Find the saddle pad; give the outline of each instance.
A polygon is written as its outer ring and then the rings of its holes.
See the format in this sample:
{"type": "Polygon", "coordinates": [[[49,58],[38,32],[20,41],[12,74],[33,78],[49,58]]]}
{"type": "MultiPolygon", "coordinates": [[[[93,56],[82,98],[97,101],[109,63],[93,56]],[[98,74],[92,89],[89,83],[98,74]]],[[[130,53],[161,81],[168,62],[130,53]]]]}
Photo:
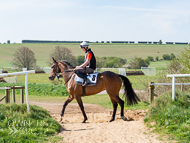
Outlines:
{"type": "MultiPolygon", "coordinates": [[[[91,73],[93,74],[89,74],[87,77],[90,81],[91,82],[87,85],[95,85],[97,81],[97,79],[98,73],[91,73]]],[[[76,75],[75,78],[76,83],[78,84],[82,84],[84,80],[76,75]]]]}

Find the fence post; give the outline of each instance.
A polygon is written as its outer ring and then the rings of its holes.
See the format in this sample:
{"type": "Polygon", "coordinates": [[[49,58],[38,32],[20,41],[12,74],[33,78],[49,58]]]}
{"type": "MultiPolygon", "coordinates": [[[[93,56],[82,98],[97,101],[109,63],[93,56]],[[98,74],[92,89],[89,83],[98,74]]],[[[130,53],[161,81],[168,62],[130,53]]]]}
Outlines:
{"type": "Polygon", "coordinates": [[[13,85],[12,90],[12,94],[13,102],[15,103],[16,102],[15,97],[15,89],[13,85]]]}
{"type": "Polygon", "coordinates": [[[155,86],[150,84],[153,84],[155,82],[150,82],[149,85],[149,102],[151,105],[154,100],[154,90],[155,86]]]}
{"type": "Polygon", "coordinates": [[[21,102],[24,103],[24,89],[22,87],[21,92],[21,102]]]}
{"type": "Polygon", "coordinates": [[[182,93],[183,91],[184,86],[183,83],[181,83],[181,89],[182,93]]]}
{"type": "MultiPolygon", "coordinates": [[[[6,97],[5,99],[5,103],[10,103],[10,89],[5,89],[5,93],[6,97]]],[[[6,86],[7,88],[9,87],[7,86],[6,86]]]]}

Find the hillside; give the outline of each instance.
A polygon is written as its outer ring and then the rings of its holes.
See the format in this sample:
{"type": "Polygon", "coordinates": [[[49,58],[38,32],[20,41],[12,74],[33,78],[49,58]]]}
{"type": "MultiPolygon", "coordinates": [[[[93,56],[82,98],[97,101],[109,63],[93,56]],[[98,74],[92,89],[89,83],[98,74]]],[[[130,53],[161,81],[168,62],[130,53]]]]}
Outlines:
{"type": "MultiPolygon", "coordinates": [[[[99,43],[90,43],[90,48],[92,48],[95,55],[100,57],[107,56],[112,56],[124,58],[129,60],[135,57],[139,57],[146,58],[147,56],[151,56],[156,57],[157,55],[161,59],[163,54],[169,54],[173,53],[177,55],[186,48],[190,47],[188,46],[190,45],[157,45],[149,44],[151,45],[145,44],[125,44],[99,43]]],[[[41,67],[45,67],[48,66],[46,62],[48,59],[51,52],[54,48],[56,46],[63,46],[69,48],[75,56],[82,55],[84,55],[83,51],[79,49],[79,44],[77,43],[55,43],[31,44],[21,43],[19,44],[0,44],[0,67],[11,67],[11,63],[10,62],[12,58],[12,56],[17,48],[22,47],[27,47],[31,49],[35,54],[35,56],[37,60],[37,65],[41,67]]]]}

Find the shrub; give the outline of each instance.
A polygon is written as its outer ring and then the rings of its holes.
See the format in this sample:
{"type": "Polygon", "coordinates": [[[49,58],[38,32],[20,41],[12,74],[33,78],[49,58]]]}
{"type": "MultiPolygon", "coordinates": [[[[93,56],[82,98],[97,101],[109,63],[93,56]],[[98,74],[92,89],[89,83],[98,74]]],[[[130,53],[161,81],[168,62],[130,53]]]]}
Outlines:
{"type": "Polygon", "coordinates": [[[156,56],[155,59],[157,61],[159,61],[159,56],[156,56]]]}
{"type": "Polygon", "coordinates": [[[154,58],[150,56],[149,56],[146,58],[150,61],[154,61],[154,58]]]}
{"type": "Polygon", "coordinates": [[[180,53],[177,59],[178,59],[179,62],[182,66],[181,71],[180,69],[181,73],[189,73],[190,67],[190,57],[189,59],[190,55],[190,46],[189,48],[185,48],[185,50],[180,53]]]}
{"type": "Polygon", "coordinates": [[[142,67],[148,67],[148,66],[150,63],[148,59],[137,58],[136,56],[136,58],[129,62],[129,67],[133,69],[140,69],[142,67]]]}
{"type": "Polygon", "coordinates": [[[76,58],[78,66],[79,64],[80,66],[83,62],[84,63],[85,56],[77,56],[76,58]]]}
{"type": "Polygon", "coordinates": [[[101,57],[96,57],[96,63],[97,61],[96,66],[98,68],[104,68],[102,67],[109,68],[119,68],[124,66],[122,65],[125,65],[127,61],[128,60],[117,57],[103,57],[99,58],[101,57]]]}
{"type": "Polygon", "coordinates": [[[181,67],[182,67],[178,60],[173,59],[173,60],[170,61],[167,65],[167,71],[171,74],[175,74],[180,73],[181,67]]]}
{"type": "Polygon", "coordinates": [[[164,60],[170,60],[170,55],[168,54],[163,54],[162,56],[164,60]]]}
{"type": "Polygon", "coordinates": [[[156,131],[160,131],[166,133],[172,138],[180,140],[182,142],[190,142],[190,98],[189,93],[183,94],[179,93],[176,93],[176,99],[173,101],[171,97],[171,92],[168,92],[163,94],[155,100],[153,105],[151,105],[150,109],[148,112],[146,117],[144,121],[147,122],[149,122],[154,121],[156,124],[152,126],[156,128],[155,129],[156,131]]]}

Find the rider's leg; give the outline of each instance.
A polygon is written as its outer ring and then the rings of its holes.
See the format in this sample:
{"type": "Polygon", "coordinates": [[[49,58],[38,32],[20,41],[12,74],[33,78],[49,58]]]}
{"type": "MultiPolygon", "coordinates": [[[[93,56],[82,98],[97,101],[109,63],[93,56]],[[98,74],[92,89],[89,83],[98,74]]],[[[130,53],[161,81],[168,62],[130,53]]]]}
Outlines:
{"type": "Polygon", "coordinates": [[[90,84],[90,81],[85,74],[86,72],[87,71],[83,68],[77,68],[79,69],[75,69],[74,72],[80,77],[84,79],[84,84],[83,82],[82,86],[86,86],[89,82],[90,84]]]}

